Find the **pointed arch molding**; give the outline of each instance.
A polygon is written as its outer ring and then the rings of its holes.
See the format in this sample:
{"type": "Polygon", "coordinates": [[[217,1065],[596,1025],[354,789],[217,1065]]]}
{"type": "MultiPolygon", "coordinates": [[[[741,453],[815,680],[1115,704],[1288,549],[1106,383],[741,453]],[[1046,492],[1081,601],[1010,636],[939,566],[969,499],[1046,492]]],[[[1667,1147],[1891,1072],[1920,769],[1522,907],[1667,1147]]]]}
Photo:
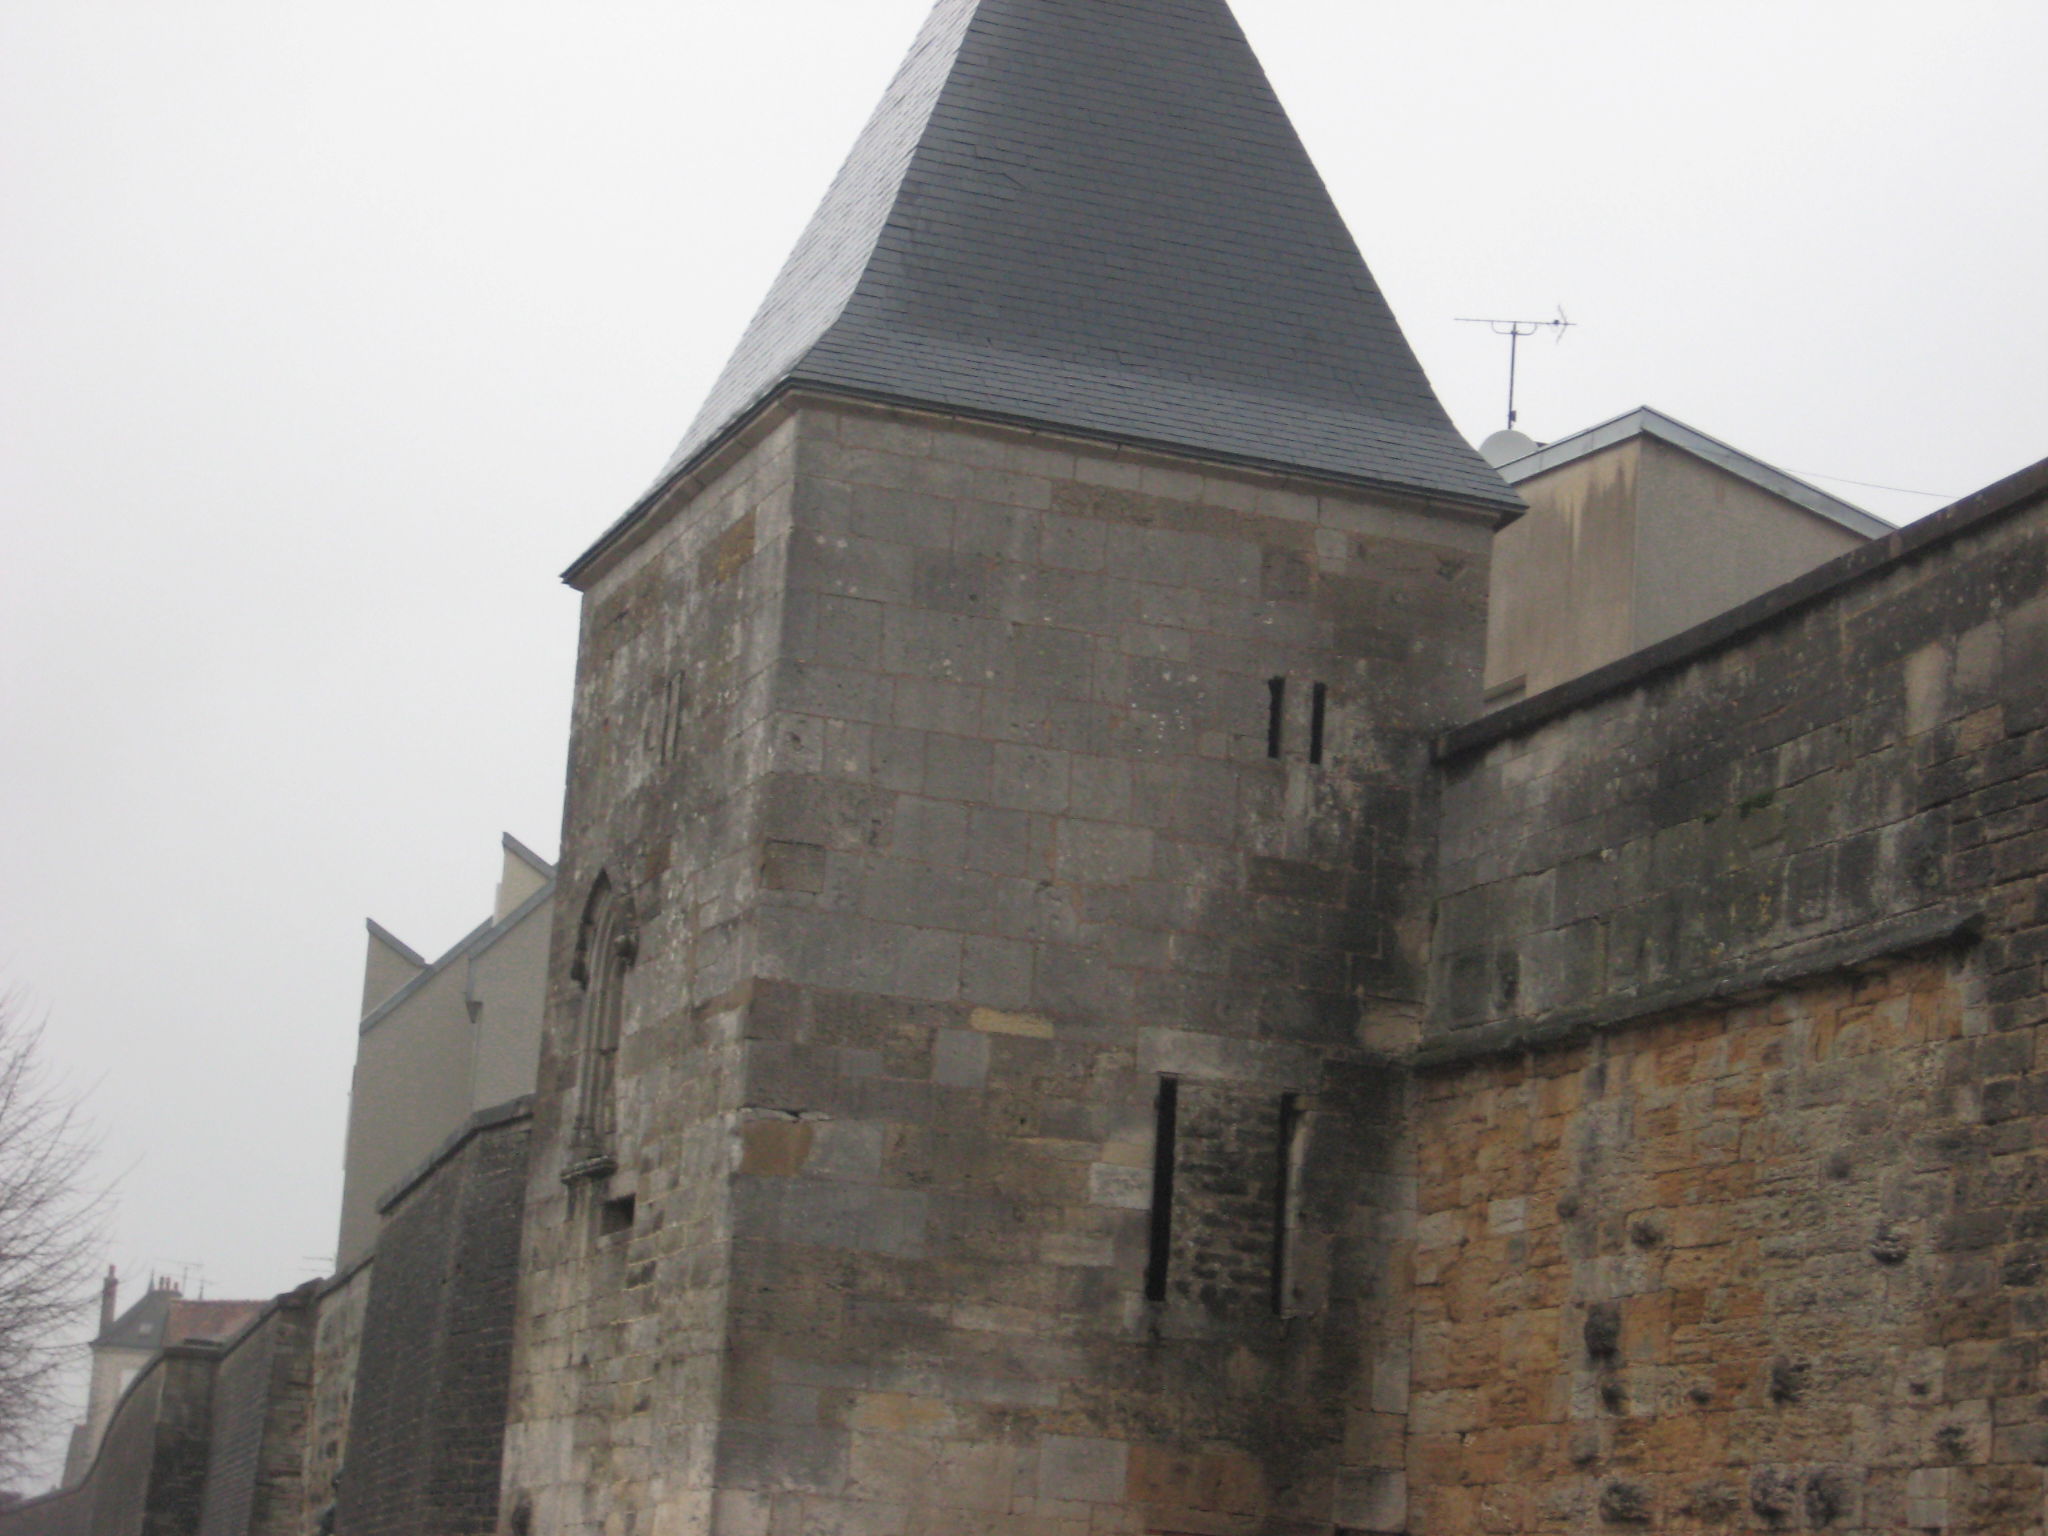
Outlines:
{"type": "Polygon", "coordinates": [[[637,958],[639,943],[637,912],[630,893],[605,871],[594,879],[581,917],[571,975],[582,991],[576,1047],[576,1085],[567,1177],[601,1177],[615,1169],[618,1115],[616,1062],[620,1044],[627,975],[637,958]]]}

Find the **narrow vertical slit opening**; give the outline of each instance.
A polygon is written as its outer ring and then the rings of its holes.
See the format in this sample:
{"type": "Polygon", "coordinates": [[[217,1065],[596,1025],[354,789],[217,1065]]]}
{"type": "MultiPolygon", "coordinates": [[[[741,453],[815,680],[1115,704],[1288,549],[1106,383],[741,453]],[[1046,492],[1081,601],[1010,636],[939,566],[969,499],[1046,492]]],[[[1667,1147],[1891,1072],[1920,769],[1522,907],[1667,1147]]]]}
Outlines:
{"type": "Polygon", "coordinates": [[[1291,1093],[1281,1096],[1279,1104],[1271,1277],[1271,1307],[1276,1316],[1289,1316],[1295,1188],[1295,1153],[1301,1116],[1298,1096],[1291,1093]]]}
{"type": "Polygon", "coordinates": [[[1282,676],[1269,679],[1269,716],[1267,742],[1267,756],[1276,760],[1282,756],[1286,678],[1282,676]]]}
{"type": "Polygon", "coordinates": [[[1309,760],[1311,764],[1321,764],[1323,760],[1328,689],[1326,684],[1318,682],[1313,685],[1311,717],[1309,760]]]}
{"type": "Polygon", "coordinates": [[[1161,1075],[1156,1098],[1153,1180],[1150,1213],[1148,1260],[1145,1281],[1145,1294],[1148,1300],[1160,1301],[1166,1298],[1172,1235],[1172,1216],[1177,1127],[1178,1078],[1161,1075]]]}

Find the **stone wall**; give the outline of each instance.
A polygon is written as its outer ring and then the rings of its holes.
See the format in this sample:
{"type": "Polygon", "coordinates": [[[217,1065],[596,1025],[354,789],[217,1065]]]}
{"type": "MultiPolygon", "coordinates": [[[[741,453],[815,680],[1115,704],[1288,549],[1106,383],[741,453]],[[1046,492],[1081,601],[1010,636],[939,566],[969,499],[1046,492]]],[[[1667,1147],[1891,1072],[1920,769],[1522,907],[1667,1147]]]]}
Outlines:
{"type": "Polygon", "coordinates": [[[141,1371],[117,1404],[96,1457],[78,1486],[0,1511],[0,1532],[7,1536],[197,1536],[208,1468],[210,1415],[214,1371],[221,1352],[212,1346],[174,1346],[161,1352],[141,1371]]]}
{"type": "Polygon", "coordinates": [[[330,1282],[317,1299],[313,1351],[313,1382],[303,1478],[302,1536],[317,1536],[335,1503],[339,1473],[345,1459],[350,1414],[360,1354],[363,1320],[373,1273],[373,1260],[365,1260],[330,1282]]]}
{"type": "Polygon", "coordinates": [[[467,1536],[496,1528],[529,1125],[523,1100],[477,1118],[440,1155],[387,1201],[365,1308],[345,1454],[338,1485],[336,1529],[345,1536],[467,1536]]]}
{"type": "Polygon", "coordinates": [[[590,588],[561,887],[571,912],[602,870],[635,872],[641,937],[628,997],[617,1168],[601,1188],[561,1180],[578,1002],[563,939],[543,1078],[515,1458],[507,1489],[549,1533],[628,1523],[748,1532],[1328,1531],[1333,1509],[1381,1520],[1398,1488],[1398,1392],[1383,1379],[1406,1366],[1379,1256],[1403,1202],[1397,1075],[1375,1054],[1413,1040],[1421,1004],[1430,883],[1429,739],[1477,707],[1488,523],[1472,514],[905,413],[809,402],[764,435],[590,588]],[[1160,1138],[1163,1092],[1176,1097],[1172,1158],[1160,1138]],[[630,1192],[631,1226],[608,1224],[630,1192]]]}
{"type": "Polygon", "coordinates": [[[1373,1374],[1395,1354],[1378,1251],[1401,1175],[1391,1074],[1370,1054],[1410,1039],[1420,1001],[1429,857],[1428,736],[1476,707],[1488,526],[1451,510],[949,422],[838,409],[806,415],[769,821],[760,964],[749,1046],[750,1141],[780,1142],[787,1116],[814,1127],[808,1155],[742,1164],[736,1186],[733,1373],[720,1471],[733,1528],[799,1532],[841,1521],[888,1531],[1166,1530],[1327,1531],[1333,1514],[1382,1517],[1399,1438],[1374,1438],[1373,1374]],[[1172,1084],[1171,1149],[1160,1097],[1172,1084]]]}
{"type": "Polygon", "coordinates": [[[2000,1037],[1974,1033],[1968,981],[1949,960],[1931,959],[1802,987],[1741,1007],[1684,1013],[1561,1051],[1426,1078],[1418,1112],[1421,1212],[1414,1252],[1416,1327],[1410,1450],[1416,1529],[1442,1533],[1613,1529],[2033,1532],[2043,1527],[2041,1337],[2048,1315],[2041,1241],[2048,1233],[2048,1169],[2039,1152],[2048,1117],[1983,1108],[1986,1057],[2014,1054],[2000,1037]]]}
{"type": "Polygon", "coordinates": [[[0,1511],[0,1530],[11,1536],[93,1536],[93,1501],[90,1483],[71,1487],[29,1499],[0,1511]]]}
{"type": "Polygon", "coordinates": [[[1695,632],[1449,734],[1430,1050],[1457,1051],[1627,1015],[1775,967],[1790,974],[1841,946],[1938,930],[1965,907],[1986,912],[1991,1002],[2019,1001],[2032,992],[2032,904],[2044,828],[2031,810],[2048,699],[2048,474],[2038,469],[1848,556],[1695,632]]]}
{"type": "Polygon", "coordinates": [[[174,1345],[151,1359],[118,1402],[99,1453],[79,1484],[60,1493],[0,1511],[3,1536],[297,1536],[302,1529],[303,1485],[311,1378],[312,1290],[308,1287],[278,1298],[227,1346],[174,1345]]]}
{"type": "Polygon", "coordinates": [[[1672,643],[1449,735],[1436,998],[1418,1060],[1414,1372],[1409,1466],[1418,1529],[1442,1532],[1626,1530],[2041,1531],[2048,1217],[2048,1103],[2036,1065],[2048,1033],[2040,967],[2048,952],[2048,473],[2035,469],[1672,643]]]}
{"type": "Polygon", "coordinates": [[[768,718],[769,668],[779,632],[796,448],[794,422],[771,412],[725,464],[676,493],[681,507],[588,586],[580,642],[548,1004],[538,1081],[505,1490],[510,1516],[540,1532],[604,1529],[622,1521],[693,1531],[708,1522],[715,1432],[723,1373],[732,1119],[742,1103],[739,1059],[754,946],[753,899],[762,875],[759,790],[773,750],[768,718]],[[600,876],[635,909],[638,953],[623,987],[614,1170],[566,1181],[575,1117],[585,988],[576,978],[581,921],[600,876]]]}
{"type": "Polygon", "coordinates": [[[304,1481],[313,1374],[314,1294],[310,1285],[277,1299],[223,1354],[216,1370],[211,1409],[207,1474],[198,1536],[296,1536],[302,1523],[305,1500],[304,1481]]]}

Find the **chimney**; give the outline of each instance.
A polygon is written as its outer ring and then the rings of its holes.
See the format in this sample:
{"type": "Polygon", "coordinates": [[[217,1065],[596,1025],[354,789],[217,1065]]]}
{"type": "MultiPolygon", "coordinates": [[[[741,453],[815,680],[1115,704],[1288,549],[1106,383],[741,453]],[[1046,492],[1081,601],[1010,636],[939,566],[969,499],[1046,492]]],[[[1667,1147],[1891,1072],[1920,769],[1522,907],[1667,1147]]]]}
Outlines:
{"type": "Polygon", "coordinates": [[[116,1267],[110,1263],[102,1287],[100,1309],[100,1329],[102,1334],[110,1328],[117,1314],[118,1279],[116,1267]]]}

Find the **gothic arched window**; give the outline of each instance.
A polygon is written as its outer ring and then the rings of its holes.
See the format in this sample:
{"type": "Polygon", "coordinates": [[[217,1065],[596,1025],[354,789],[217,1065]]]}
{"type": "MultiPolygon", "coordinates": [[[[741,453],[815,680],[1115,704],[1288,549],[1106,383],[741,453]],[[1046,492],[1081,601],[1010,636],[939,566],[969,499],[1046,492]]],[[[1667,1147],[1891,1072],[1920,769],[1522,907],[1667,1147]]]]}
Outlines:
{"type": "Polygon", "coordinates": [[[612,883],[608,874],[600,873],[593,885],[580,926],[572,976],[583,989],[577,1056],[577,1083],[570,1146],[572,1162],[595,1172],[598,1166],[609,1166],[615,1156],[617,1124],[616,1062],[620,1041],[625,978],[637,955],[637,926],[630,896],[612,883]]]}

